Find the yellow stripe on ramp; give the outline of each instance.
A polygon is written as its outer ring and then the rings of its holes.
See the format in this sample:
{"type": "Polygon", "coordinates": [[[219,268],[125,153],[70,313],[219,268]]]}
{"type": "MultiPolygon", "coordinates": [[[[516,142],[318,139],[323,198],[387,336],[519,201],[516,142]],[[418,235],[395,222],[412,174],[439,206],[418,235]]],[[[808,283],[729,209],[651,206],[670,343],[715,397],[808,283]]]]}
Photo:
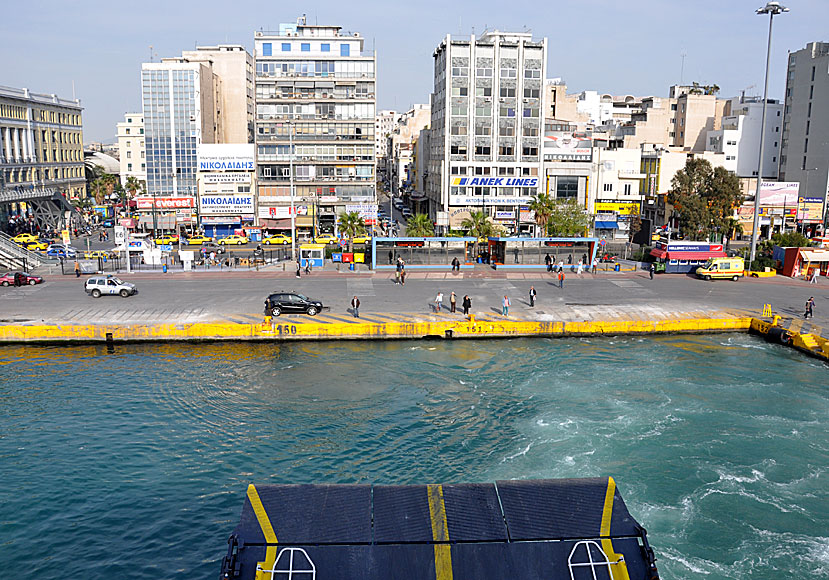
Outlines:
{"type": "Polygon", "coordinates": [[[434,552],[436,580],[452,580],[451,549],[449,543],[449,536],[442,485],[429,484],[427,488],[427,493],[433,538],[434,542],[443,542],[434,544],[434,552]]]}
{"type": "Polygon", "coordinates": [[[273,567],[277,553],[277,537],[257,491],[254,485],[250,484],[247,491],[247,496],[250,502],[267,543],[265,560],[257,563],[259,569],[256,574],[256,580],[270,580],[270,571],[273,567]]]}
{"type": "Polygon", "coordinates": [[[611,540],[606,537],[610,535],[612,511],[615,493],[615,480],[611,477],[609,477],[604,503],[600,528],[600,536],[607,538],[601,540],[602,548],[609,561],[613,564],[609,567],[613,580],[629,580],[629,574],[624,560],[622,555],[615,553],[611,540]]]}

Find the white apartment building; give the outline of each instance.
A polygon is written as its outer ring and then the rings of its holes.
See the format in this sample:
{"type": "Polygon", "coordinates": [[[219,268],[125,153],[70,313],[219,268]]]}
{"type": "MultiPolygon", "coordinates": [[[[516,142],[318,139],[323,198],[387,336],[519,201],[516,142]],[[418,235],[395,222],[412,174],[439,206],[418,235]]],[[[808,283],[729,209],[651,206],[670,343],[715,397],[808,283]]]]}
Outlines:
{"type": "Polygon", "coordinates": [[[431,130],[431,149],[426,191],[430,215],[443,227],[457,228],[470,211],[481,210],[493,216],[512,212],[518,222],[520,211],[541,190],[544,80],[546,76],[547,38],[533,40],[532,34],[495,31],[486,31],[479,37],[446,37],[434,51],[434,91],[432,95],[431,130]]]}
{"type": "Polygon", "coordinates": [[[376,55],[364,51],[364,38],[358,33],[344,32],[340,26],[309,25],[303,16],[296,23],[280,24],[278,31],[259,31],[255,32],[256,134],[260,223],[271,230],[290,230],[291,184],[295,186],[296,227],[306,236],[319,232],[335,232],[339,214],[345,211],[359,211],[370,225],[376,217],[376,157],[375,153],[376,91],[376,55]]]}
{"type": "Polygon", "coordinates": [[[800,196],[826,199],[829,189],[829,156],[826,151],[829,146],[829,42],[811,42],[803,49],[789,53],[780,161],[780,181],[801,183],[800,196]]]}
{"type": "Polygon", "coordinates": [[[126,184],[128,178],[133,177],[146,184],[147,175],[146,170],[144,125],[143,114],[139,113],[126,113],[124,121],[117,123],[117,135],[120,166],[120,178],[122,186],[126,184]]]}
{"type": "Polygon", "coordinates": [[[390,134],[395,128],[400,116],[396,111],[390,110],[385,110],[380,112],[376,115],[375,122],[375,131],[376,155],[379,163],[385,164],[385,162],[388,157],[388,138],[390,134]]]}
{"type": "MultiPolygon", "coordinates": [[[[727,101],[721,129],[708,132],[706,147],[707,151],[725,154],[725,168],[736,173],[740,178],[756,178],[758,171],[759,150],[763,107],[762,98],[752,97],[735,97],[727,101]]],[[[763,178],[776,180],[779,162],[783,104],[769,98],[767,108],[763,171],[763,178]]]]}
{"type": "Polygon", "coordinates": [[[388,169],[391,194],[399,195],[403,192],[411,192],[413,188],[412,172],[409,171],[414,154],[415,145],[421,132],[428,128],[431,121],[431,110],[428,104],[415,104],[411,109],[398,115],[397,123],[393,128],[387,140],[388,158],[388,169]]]}

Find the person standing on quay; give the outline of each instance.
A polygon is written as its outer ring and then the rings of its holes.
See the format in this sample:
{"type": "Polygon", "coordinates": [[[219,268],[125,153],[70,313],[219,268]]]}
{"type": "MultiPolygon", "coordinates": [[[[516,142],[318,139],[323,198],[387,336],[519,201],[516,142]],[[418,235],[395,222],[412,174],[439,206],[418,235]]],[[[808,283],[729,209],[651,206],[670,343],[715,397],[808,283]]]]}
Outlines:
{"type": "Polygon", "coordinates": [[[463,313],[467,317],[471,308],[471,300],[468,295],[465,295],[462,302],[463,312],[463,313]]]}
{"type": "Polygon", "coordinates": [[[655,265],[653,262],[650,264],[649,271],[649,275],[651,280],[655,279],[654,278],[655,269],[655,265]]]}
{"type": "Polygon", "coordinates": [[[76,278],[79,278],[81,274],[81,270],[79,262],[76,260],[74,264],[74,272],[76,276],[76,278]]]}
{"type": "Polygon", "coordinates": [[[456,294],[453,292],[451,292],[450,297],[450,312],[452,313],[456,313],[456,294]]]}
{"type": "Polygon", "coordinates": [[[503,316],[507,317],[509,314],[509,310],[510,302],[509,297],[505,295],[503,299],[502,306],[502,312],[503,316]]]}
{"type": "Polygon", "coordinates": [[[536,291],[532,285],[529,291],[530,308],[535,306],[535,300],[537,295],[536,291]]]}
{"type": "Polygon", "coordinates": [[[357,296],[354,296],[351,301],[351,305],[353,310],[353,315],[355,318],[359,318],[359,308],[361,303],[357,296]]]}
{"type": "Polygon", "coordinates": [[[565,279],[565,275],[562,269],[560,269],[558,273],[559,286],[562,290],[563,289],[564,279],[565,279]]]}
{"type": "Polygon", "coordinates": [[[815,304],[814,297],[810,297],[806,302],[805,309],[804,318],[813,318],[813,309],[815,304]]]}
{"type": "Polygon", "coordinates": [[[547,273],[552,271],[552,260],[548,252],[545,256],[545,261],[547,273]]]}
{"type": "Polygon", "coordinates": [[[435,299],[435,309],[436,313],[440,313],[443,299],[443,295],[442,292],[438,291],[438,292],[435,299]]]}
{"type": "Polygon", "coordinates": [[[296,278],[301,278],[301,263],[299,258],[297,258],[296,263],[296,278]]]}
{"type": "Polygon", "coordinates": [[[406,272],[405,267],[405,262],[401,262],[401,268],[400,275],[401,285],[405,285],[406,272]]]}

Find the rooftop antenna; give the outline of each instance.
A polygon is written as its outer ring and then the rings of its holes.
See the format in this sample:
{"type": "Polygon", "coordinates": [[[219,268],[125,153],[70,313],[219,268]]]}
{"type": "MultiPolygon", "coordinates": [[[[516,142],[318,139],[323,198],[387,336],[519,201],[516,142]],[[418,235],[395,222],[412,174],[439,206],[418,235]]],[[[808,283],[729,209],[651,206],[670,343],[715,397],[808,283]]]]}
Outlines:
{"type": "Polygon", "coordinates": [[[150,61],[152,64],[153,60],[153,46],[151,45],[149,45],[150,57],[150,61]]]}
{"type": "Polygon", "coordinates": [[[75,83],[73,79],[72,82],[72,99],[75,100],[76,100],[75,89],[75,83]]]}
{"type": "Polygon", "coordinates": [[[681,58],[681,66],[680,85],[684,85],[684,69],[685,61],[687,54],[688,53],[683,50],[680,54],[681,58]]]}
{"type": "Polygon", "coordinates": [[[462,16],[459,16],[459,22],[458,35],[461,36],[462,34],[462,16]]]}

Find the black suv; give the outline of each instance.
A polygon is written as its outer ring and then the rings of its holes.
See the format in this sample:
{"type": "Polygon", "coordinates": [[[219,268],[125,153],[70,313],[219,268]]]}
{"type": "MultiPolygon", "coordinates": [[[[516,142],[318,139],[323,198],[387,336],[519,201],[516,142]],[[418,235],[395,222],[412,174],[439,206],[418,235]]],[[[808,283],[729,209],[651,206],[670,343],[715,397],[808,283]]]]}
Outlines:
{"type": "Polygon", "coordinates": [[[300,294],[293,292],[278,292],[268,296],[265,302],[265,315],[279,316],[282,313],[306,313],[311,316],[313,316],[322,310],[323,306],[322,302],[316,300],[312,300],[300,294]]]}

